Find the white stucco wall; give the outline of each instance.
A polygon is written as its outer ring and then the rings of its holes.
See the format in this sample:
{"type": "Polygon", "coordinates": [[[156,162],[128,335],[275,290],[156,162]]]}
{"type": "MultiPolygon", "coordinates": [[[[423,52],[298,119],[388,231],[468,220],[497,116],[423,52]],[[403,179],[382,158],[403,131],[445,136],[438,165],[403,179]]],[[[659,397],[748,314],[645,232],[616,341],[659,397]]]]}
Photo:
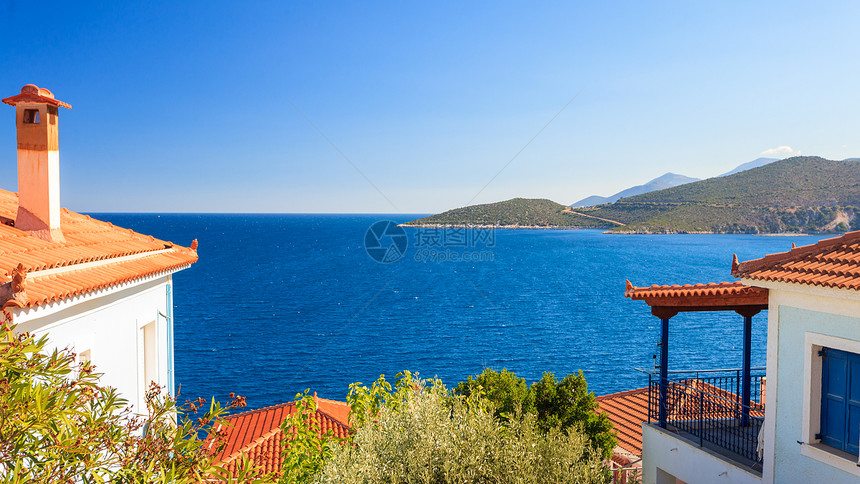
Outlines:
{"type": "Polygon", "coordinates": [[[155,323],[155,349],[149,353],[155,356],[154,373],[156,382],[172,391],[172,323],[169,319],[172,314],[170,295],[172,284],[171,275],[162,275],[42,306],[14,312],[13,319],[19,330],[48,336],[49,348],[71,347],[77,354],[89,350],[90,358],[98,373],[104,374],[100,381],[102,385],[115,387],[138,414],[145,412],[144,392],[149,383],[144,381],[144,325],[155,323]]]}
{"type": "Polygon", "coordinates": [[[761,477],[730,463],[720,457],[652,424],[643,424],[643,467],[642,484],[675,484],[675,479],[667,479],[667,474],[687,483],[708,483],[761,484],[761,477]]]}
{"type": "Polygon", "coordinates": [[[820,359],[813,350],[821,345],[856,351],[860,350],[860,297],[853,291],[813,288],[797,288],[787,285],[777,285],[770,288],[768,343],[768,401],[766,419],[766,434],[775,436],[766,438],[765,467],[766,482],[802,482],[855,483],[860,481],[860,471],[855,462],[816,447],[814,435],[818,430],[820,418],[820,394],[815,387],[820,384],[820,359]]]}

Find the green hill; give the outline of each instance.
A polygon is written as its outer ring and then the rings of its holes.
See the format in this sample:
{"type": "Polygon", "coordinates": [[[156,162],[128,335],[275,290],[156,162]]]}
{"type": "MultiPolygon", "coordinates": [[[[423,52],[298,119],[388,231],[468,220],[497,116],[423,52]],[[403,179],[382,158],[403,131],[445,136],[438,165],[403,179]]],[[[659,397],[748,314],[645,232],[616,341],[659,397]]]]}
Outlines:
{"type": "Polygon", "coordinates": [[[572,212],[569,207],[546,199],[530,199],[516,198],[510,200],[488,204],[474,205],[415,220],[402,224],[406,226],[445,225],[473,225],[519,227],[565,227],[588,228],[609,228],[619,225],[590,216],[572,212]]]}
{"type": "Polygon", "coordinates": [[[713,178],[618,200],[614,203],[583,209],[573,209],[578,213],[622,222],[625,226],[612,229],[619,232],[647,232],[662,233],[685,232],[752,233],[815,232],[836,232],[860,228],[860,162],[847,160],[841,161],[828,160],[818,157],[794,157],[724,177],[713,178]]]}

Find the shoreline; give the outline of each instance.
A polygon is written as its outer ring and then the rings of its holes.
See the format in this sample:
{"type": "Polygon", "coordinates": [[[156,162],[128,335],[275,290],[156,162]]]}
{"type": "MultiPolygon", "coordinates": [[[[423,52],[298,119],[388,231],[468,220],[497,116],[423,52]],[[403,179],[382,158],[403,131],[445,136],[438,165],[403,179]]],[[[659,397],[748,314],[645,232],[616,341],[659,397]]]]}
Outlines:
{"type": "Polygon", "coordinates": [[[496,229],[515,230],[532,229],[555,230],[582,230],[587,229],[602,230],[597,227],[575,226],[556,226],[534,225],[503,225],[481,224],[416,224],[404,223],[397,226],[400,227],[423,228],[464,228],[487,229],[496,229]]]}
{"type": "MultiPolygon", "coordinates": [[[[523,225],[465,224],[416,224],[404,223],[397,226],[400,227],[444,229],[448,228],[483,229],[525,230],[603,230],[602,234],[615,235],[734,235],[750,235],[766,237],[803,237],[815,235],[826,235],[831,233],[799,233],[795,232],[787,233],[763,233],[753,234],[726,232],[702,231],[687,231],[683,230],[671,231],[620,230],[605,230],[599,227],[567,226],[523,225]]],[[[832,233],[836,235],[840,233],[832,233]]]]}

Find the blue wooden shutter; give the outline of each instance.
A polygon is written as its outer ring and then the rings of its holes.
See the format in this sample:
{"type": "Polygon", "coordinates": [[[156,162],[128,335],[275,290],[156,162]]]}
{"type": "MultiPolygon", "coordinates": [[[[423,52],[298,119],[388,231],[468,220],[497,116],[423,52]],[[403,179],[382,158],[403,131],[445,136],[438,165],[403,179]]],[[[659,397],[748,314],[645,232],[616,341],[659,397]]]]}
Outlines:
{"type": "Polygon", "coordinates": [[[858,455],[860,439],[860,355],[830,348],[825,348],[823,356],[822,378],[821,439],[822,443],[858,455]]]}
{"type": "Polygon", "coordinates": [[[845,442],[845,433],[846,423],[845,419],[847,380],[847,353],[843,351],[824,348],[822,371],[822,397],[821,420],[821,442],[839,449],[843,449],[845,442]]]}
{"type": "Polygon", "coordinates": [[[844,450],[854,454],[858,454],[860,439],[860,355],[853,353],[847,353],[848,359],[847,398],[846,420],[847,427],[846,431],[847,441],[844,450]]]}

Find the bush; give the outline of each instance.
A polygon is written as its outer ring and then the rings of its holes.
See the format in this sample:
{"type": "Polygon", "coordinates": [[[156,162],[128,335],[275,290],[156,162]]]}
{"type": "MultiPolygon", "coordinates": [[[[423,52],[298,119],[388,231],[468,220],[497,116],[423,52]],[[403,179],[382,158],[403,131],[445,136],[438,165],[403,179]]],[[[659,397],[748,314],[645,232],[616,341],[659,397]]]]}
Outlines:
{"type": "MultiPolygon", "coordinates": [[[[0,480],[6,483],[143,482],[193,483],[224,474],[223,470],[214,465],[205,438],[218,442],[212,427],[225,410],[213,401],[206,412],[196,419],[192,416],[204,402],[201,398],[180,406],[154,384],[146,394],[147,418],[135,416],[113,388],[99,386],[99,376],[88,363],[75,363],[75,354],[68,350],[43,351],[48,341],[44,336],[38,340],[28,333],[14,333],[13,328],[3,324],[0,328],[0,480]]],[[[259,482],[260,473],[246,462],[234,481],[259,482]]],[[[238,396],[230,406],[242,406],[242,399],[238,396]]]]}
{"type": "Polygon", "coordinates": [[[611,422],[605,414],[598,414],[596,399],[593,393],[588,392],[586,380],[581,370],[576,374],[569,374],[559,381],[552,373],[546,372],[540,381],[534,383],[530,389],[534,396],[534,404],[540,426],[545,430],[557,426],[565,429],[577,426],[588,436],[593,447],[599,450],[603,458],[610,458],[616,445],[616,440],[611,422]]]}
{"type": "MultiPolygon", "coordinates": [[[[533,414],[515,414],[505,422],[494,416],[495,408],[480,398],[455,397],[439,380],[423,381],[405,373],[400,378],[394,391],[381,396],[380,405],[357,405],[373,415],[356,428],[351,444],[335,448],[331,459],[324,468],[319,482],[332,483],[463,483],[467,482],[518,483],[594,483],[607,481],[608,473],[597,454],[588,444],[588,439],[575,428],[563,431],[558,428],[541,431],[533,414]]],[[[351,391],[351,401],[371,394],[351,391]]]]}
{"type": "Polygon", "coordinates": [[[599,451],[602,457],[609,458],[616,445],[616,441],[611,422],[606,415],[597,413],[597,403],[593,393],[588,392],[587,383],[582,372],[567,375],[559,382],[551,372],[544,373],[541,379],[528,388],[524,379],[505,369],[499,372],[486,368],[481,374],[474,378],[470,377],[464,382],[458,383],[454,393],[465,396],[481,396],[487,398],[497,409],[497,415],[504,416],[520,410],[524,413],[532,413],[536,415],[539,428],[546,431],[558,426],[561,430],[578,427],[590,440],[592,446],[599,451]]]}
{"type": "Polygon", "coordinates": [[[466,396],[482,396],[494,404],[496,411],[496,416],[504,418],[519,411],[528,412],[534,410],[534,395],[530,391],[524,378],[517,377],[514,373],[504,369],[499,373],[487,367],[481,374],[475,377],[469,376],[466,381],[458,383],[454,390],[455,394],[466,396]]]}

